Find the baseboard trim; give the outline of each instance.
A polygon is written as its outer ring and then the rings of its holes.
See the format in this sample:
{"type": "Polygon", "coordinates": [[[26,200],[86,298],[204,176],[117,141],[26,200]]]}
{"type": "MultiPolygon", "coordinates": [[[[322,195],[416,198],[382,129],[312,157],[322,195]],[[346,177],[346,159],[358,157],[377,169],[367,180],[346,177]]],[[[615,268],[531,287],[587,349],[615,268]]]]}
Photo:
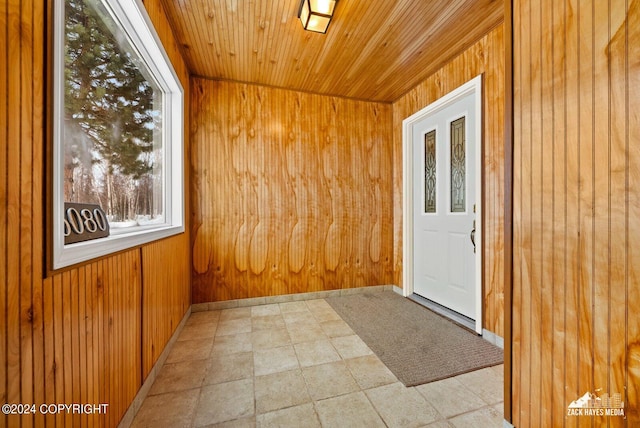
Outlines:
{"type": "Polygon", "coordinates": [[[504,338],[488,330],[484,329],[482,337],[486,340],[493,344],[497,346],[501,349],[504,350],[504,338]]]}

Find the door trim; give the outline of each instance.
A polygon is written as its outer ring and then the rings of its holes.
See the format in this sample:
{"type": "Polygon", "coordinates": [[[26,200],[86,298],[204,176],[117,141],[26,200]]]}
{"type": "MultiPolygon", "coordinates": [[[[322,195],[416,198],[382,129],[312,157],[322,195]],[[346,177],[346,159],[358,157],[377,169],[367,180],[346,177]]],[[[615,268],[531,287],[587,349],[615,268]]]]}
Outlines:
{"type": "Polygon", "coordinates": [[[475,330],[478,334],[482,334],[483,301],[482,270],[483,237],[482,200],[482,147],[483,143],[482,126],[482,75],[478,75],[466,83],[440,98],[418,112],[403,120],[403,295],[407,297],[414,293],[414,261],[413,246],[414,242],[413,195],[413,159],[411,155],[413,143],[413,128],[415,124],[439,109],[443,108],[472,93],[474,94],[476,121],[475,132],[479,137],[475,147],[476,157],[475,189],[476,193],[476,232],[475,238],[477,250],[475,254],[476,313],[475,330]]]}

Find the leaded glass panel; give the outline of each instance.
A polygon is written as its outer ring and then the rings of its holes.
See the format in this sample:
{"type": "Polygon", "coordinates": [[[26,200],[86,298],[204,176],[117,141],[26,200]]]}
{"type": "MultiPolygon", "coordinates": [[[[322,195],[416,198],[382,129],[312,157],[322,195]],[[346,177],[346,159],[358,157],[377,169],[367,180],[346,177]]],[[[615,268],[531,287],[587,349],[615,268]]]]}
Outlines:
{"type": "Polygon", "coordinates": [[[465,190],[466,174],[466,151],[465,128],[465,116],[451,122],[451,213],[465,212],[465,200],[466,194],[465,190]]]}
{"type": "Polygon", "coordinates": [[[436,213],[436,131],[432,130],[425,135],[425,213],[436,213]]]}

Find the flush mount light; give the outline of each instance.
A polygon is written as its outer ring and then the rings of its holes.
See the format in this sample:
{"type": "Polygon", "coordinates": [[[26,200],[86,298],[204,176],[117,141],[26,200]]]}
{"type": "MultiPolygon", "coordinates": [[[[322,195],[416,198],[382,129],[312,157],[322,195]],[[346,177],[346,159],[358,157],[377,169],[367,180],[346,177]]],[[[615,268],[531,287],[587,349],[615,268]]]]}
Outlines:
{"type": "Polygon", "coordinates": [[[337,0],[302,0],[300,6],[298,16],[305,30],[321,33],[326,33],[328,27],[331,21],[337,0]]]}

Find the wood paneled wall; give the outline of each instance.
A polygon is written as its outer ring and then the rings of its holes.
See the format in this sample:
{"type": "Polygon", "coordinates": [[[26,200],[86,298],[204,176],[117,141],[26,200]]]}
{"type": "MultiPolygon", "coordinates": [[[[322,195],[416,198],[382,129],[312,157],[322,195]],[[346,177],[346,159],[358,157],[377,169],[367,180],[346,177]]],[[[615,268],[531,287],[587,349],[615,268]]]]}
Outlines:
{"type": "MultiPolygon", "coordinates": [[[[45,134],[47,89],[45,84],[48,67],[46,55],[51,25],[46,2],[0,0],[0,283],[0,403],[109,403],[108,412],[102,415],[54,415],[10,416],[0,415],[0,426],[67,426],[116,426],[135,396],[148,372],[190,304],[189,233],[49,275],[45,269],[46,215],[45,195],[49,190],[45,184],[46,147],[50,144],[45,134]]],[[[147,0],[145,4],[186,90],[188,100],[189,76],[158,1],[147,0]]]]}
{"type": "Polygon", "coordinates": [[[142,370],[143,380],[147,376],[191,304],[191,272],[190,267],[191,253],[189,227],[190,185],[189,165],[190,149],[189,111],[190,105],[190,75],[162,5],[162,0],[144,0],[145,7],[179,78],[184,90],[184,141],[185,145],[184,162],[185,233],[141,247],[141,254],[143,266],[143,314],[142,325],[143,353],[142,370]]]}
{"type": "Polygon", "coordinates": [[[393,135],[394,195],[399,196],[394,199],[394,284],[402,284],[402,185],[402,121],[479,74],[483,75],[483,192],[482,198],[483,210],[483,266],[484,299],[483,314],[483,327],[499,336],[504,337],[504,262],[504,74],[504,28],[501,24],[463,53],[393,104],[393,135]]]}
{"type": "Polygon", "coordinates": [[[559,426],[640,426],[640,249],[640,224],[637,217],[640,210],[640,152],[638,148],[640,133],[640,0],[565,0],[513,0],[514,79],[514,149],[513,360],[513,422],[516,427],[559,426]],[[627,418],[598,416],[567,416],[567,405],[588,391],[597,395],[621,393],[627,418]]]}
{"type": "Polygon", "coordinates": [[[387,284],[392,282],[392,218],[391,105],[350,100],[258,86],[193,78],[192,83],[192,125],[193,303],[387,284]]]}

